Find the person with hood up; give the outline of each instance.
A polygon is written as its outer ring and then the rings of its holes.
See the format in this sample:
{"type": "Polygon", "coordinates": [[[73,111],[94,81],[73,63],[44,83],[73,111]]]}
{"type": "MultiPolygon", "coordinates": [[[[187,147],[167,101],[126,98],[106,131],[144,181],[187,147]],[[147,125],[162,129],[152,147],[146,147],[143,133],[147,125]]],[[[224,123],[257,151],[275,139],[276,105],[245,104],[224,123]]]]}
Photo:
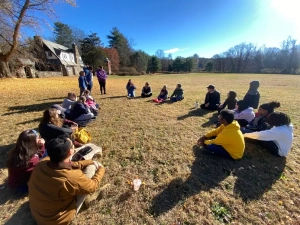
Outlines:
{"type": "Polygon", "coordinates": [[[234,114],[234,119],[237,120],[237,121],[241,127],[245,127],[246,126],[255,118],[255,114],[253,110],[253,108],[247,106],[246,102],[243,100],[239,100],[236,105],[236,109],[233,110],[234,114]]]}
{"type": "Polygon", "coordinates": [[[217,129],[214,129],[205,135],[201,137],[198,141],[198,145],[204,146],[207,151],[217,154],[226,158],[235,159],[240,159],[243,157],[245,146],[243,135],[240,130],[240,127],[237,121],[234,121],[234,115],[232,111],[227,109],[225,109],[220,112],[220,114],[218,118],[221,124],[217,129]]]}
{"type": "Polygon", "coordinates": [[[259,93],[258,89],[260,85],[259,81],[253,81],[251,82],[250,83],[250,87],[243,100],[245,101],[247,106],[250,107],[254,108],[252,109],[257,109],[259,104],[260,97],[260,93],[259,93]]]}
{"type": "Polygon", "coordinates": [[[291,149],[293,140],[293,126],[291,122],[290,118],[287,114],[279,112],[273,112],[268,117],[267,121],[272,128],[268,130],[244,134],[244,137],[252,139],[257,140],[256,143],[260,145],[272,154],[277,156],[286,157],[291,149]]]}
{"type": "Polygon", "coordinates": [[[280,107],[280,102],[275,101],[271,101],[273,102],[265,103],[259,106],[258,112],[256,114],[255,118],[244,128],[241,129],[242,133],[249,133],[257,131],[267,130],[271,128],[269,124],[267,123],[267,119],[270,114],[274,112],[274,109],[280,107]]]}

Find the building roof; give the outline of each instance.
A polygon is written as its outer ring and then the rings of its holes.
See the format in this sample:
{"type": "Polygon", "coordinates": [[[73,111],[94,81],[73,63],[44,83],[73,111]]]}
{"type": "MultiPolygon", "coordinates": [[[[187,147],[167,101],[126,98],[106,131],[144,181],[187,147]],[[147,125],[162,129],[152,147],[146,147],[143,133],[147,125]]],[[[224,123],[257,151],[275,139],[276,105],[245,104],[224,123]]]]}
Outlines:
{"type": "Polygon", "coordinates": [[[48,48],[60,61],[63,65],[69,66],[73,66],[77,65],[77,64],[70,61],[67,61],[60,58],[59,56],[61,52],[62,51],[67,52],[71,52],[75,54],[72,49],[70,49],[62,45],[43,39],[42,40],[43,42],[48,48]]]}

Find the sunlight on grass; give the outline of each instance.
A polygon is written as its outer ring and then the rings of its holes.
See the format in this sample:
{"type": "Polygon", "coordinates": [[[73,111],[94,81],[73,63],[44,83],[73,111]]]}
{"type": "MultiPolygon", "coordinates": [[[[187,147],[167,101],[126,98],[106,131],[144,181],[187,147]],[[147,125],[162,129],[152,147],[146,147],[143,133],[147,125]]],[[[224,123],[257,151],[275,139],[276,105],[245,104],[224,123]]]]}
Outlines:
{"type": "MultiPolygon", "coordinates": [[[[101,106],[99,118],[87,127],[93,138],[93,143],[103,146],[103,164],[108,167],[103,183],[112,183],[112,188],[108,190],[89,208],[80,212],[72,224],[215,224],[227,221],[233,224],[298,224],[300,212],[299,177],[300,166],[299,148],[300,144],[299,137],[300,107],[297,100],[300,96],[300,76],[284,75],[238,74],[179,74],[177,75],[150,75],[134,77],[110,76],[107,82],[107,95],[99,95],[99,84],[95,81],[92,95],[101,106]],[[273,157],[259,147],[249,143],[246,148],[244,159],[235,162],[205,154],[195,145],[198,138],[212,128],[213,122],[217,117],[216,112],[206,112],[194,109],[195,102],[203,103],[207,85],[214,84],[221,93],[222,102],[229,90],[235,90],[238,94],[238,98],[242,100],[251,80],[260,80],[261,104],[275,99],[281,103],[279,110],[289,114],[295,127],[295,138],[292,150],[286,159],[273,157]],[[130,77],[138,88],[135,94],[139,95],[145,82],[149,82],[156,97],[164,84],[168,85],[169,92],[173,91],[177,83],[181,83],[185,94],[185,100],[172,104],[155,104],[149,99],[138,98],[127,100],[125,86],[130,77]],[[130,183],[137,175],[144,183],[138,192],[133,192],[130,183]]],[[[20,132],[26,129],[37,128],[43,111],[55,103],[60,104],[68,92],[79,93],[77,77],[61,77],[57,78],[29,79],[1,79],[0,84],[2,93],[0,113],[1,121],[0,177],[3,181],[7,175],[5,164],[6,154],[16,140],[20,132]]],[[[6,187],[0,191],[0,202],[2,213],[0,223],[21,224],[35,224],[30,214],[26,196],[17,196],[6,187]]]]}

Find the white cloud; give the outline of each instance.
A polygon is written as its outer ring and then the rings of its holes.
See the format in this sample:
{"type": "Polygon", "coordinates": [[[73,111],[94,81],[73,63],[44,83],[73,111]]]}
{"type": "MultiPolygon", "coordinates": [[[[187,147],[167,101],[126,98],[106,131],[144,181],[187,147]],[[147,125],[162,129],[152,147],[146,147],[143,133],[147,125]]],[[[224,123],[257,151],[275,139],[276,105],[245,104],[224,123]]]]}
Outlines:
{"type": "Polygon", "coordinates": [[[187,50],[189,48],[178,49],[180,48],[171,48],[173,49],[165,50],[164,49],[164,53],[175,53],[181,51],[187,50]]]}

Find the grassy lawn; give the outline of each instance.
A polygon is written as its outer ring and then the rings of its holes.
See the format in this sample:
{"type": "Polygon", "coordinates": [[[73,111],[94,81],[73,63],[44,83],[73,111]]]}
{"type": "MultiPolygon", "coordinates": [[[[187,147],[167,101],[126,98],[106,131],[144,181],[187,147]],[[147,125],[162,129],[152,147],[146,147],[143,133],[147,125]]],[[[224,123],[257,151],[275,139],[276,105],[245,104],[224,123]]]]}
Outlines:
{"type": "MultiPolygon", "coordinates": [[[[92,142],[104,148],[103,163],[108,167],[103,183],[111,183],[112,187],[100,196],[90,208],[82,210],[73,222],[73,224],[198,224],[220,224],[224,223],[239,224],[300,224],[300,143],[299,137],[300,113],[300,76],[282,75],[238,74],[180,74],[130,77],[138,88],[135,94],[139,95],[145,82],[149,82],[156,97],[164,84],[168,85],[169,92],[173,91],[177,83],[181,83],[185,93],[184,101],[172,104],[167,103],[159,105],[152,103],[150,99],[127,99],[125,87],[129,77],[109,77],[107,84],[107,95],[99,95],[99,84],[95,82],[92,95],[102,107],[99,118],[87,127],[93,137],[92,142]],[[211,129],[217,117],[216,113],[193,109],[195,101],[203,102],[207,84],[214,84],[221,93],[221,98],[223,102],[229,90],[235,90],[241,100],[248,89],[249,82],[256,79],[260,81],[261,104],[275,99],[281,103],[279,110],[289,114],[295,127],[293,148],[286,159],[272,156],[256,145],[246,143],[245,157],[237,162],[205,154],[196,144],[198,138],[211,129]],[[134,193],[129,183],[137,176],[145,183],[139,191],[134,193]]],[[[1,94],[0,103],[1,126],[0,143],[0,184],[4,184],[7,173],[5,162],[7,152],[15,142],[20,132],[26,129],[37,128],[44,109],[56,103],[61,103],[67,92],[73,91],[78,94],[77,77],[62,77],[58,78],[24,79],[0,79],[1,94]]],[[[30,212],[27,196],[21,196],[11,191],[4,185],[0,191],[0,224],[35,224],[30,212]]]]}

